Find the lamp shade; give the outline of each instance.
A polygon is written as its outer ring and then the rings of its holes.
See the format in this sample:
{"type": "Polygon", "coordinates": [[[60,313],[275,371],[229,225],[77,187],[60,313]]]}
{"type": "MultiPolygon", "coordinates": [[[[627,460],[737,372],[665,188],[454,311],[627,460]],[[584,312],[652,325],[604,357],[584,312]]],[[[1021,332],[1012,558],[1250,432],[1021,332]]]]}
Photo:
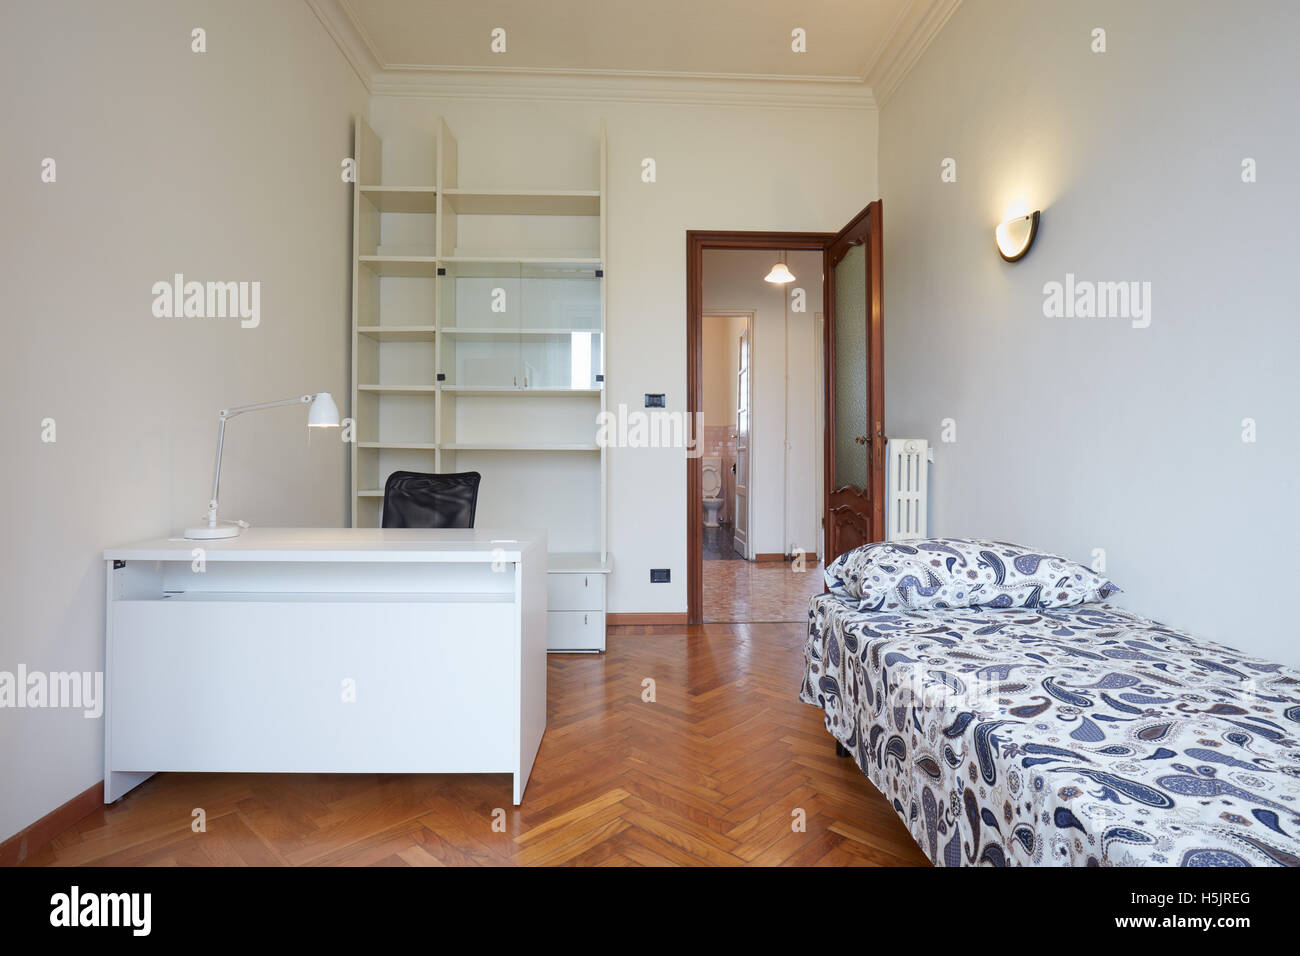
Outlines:
{"type": "Polygon", "coordinates": [[[321,391],[314,396],[309,409],[308,427],[339,427],[340,422],[338,409],[330,393],[321,391]]]}
{"type": "Polygon", "coordinates": [[[796,277],[791,273],[784,262],[777,262],[765,277],[765,281],[778,284],[782,284],[794,281],[796,277]]]}
{"type": "Polygon", "coordinates": [[[1009,262],[1018,261],[1028,252],[1036,236],[1040,215],[1039,210],[1032,213],[1014,218],[1000,224],[995,231],[996,244],[1003,259],[1009,262]]]}

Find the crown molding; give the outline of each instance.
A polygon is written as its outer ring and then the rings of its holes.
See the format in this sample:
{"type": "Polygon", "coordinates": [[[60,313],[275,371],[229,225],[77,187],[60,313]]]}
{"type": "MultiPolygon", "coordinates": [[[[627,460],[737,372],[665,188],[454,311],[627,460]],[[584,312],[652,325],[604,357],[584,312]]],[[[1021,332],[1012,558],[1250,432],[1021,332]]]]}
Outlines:
{"type": "Polygon", "coordinates": [[[904,78],[928,48],[942,28],[960,5],[961,0],[916,0],[907,7],[892,28],[889,39],[882,46],[862,78],[872,91],[878,106],[883,106],[898,88],[904,78]]]}
{"type": "Polygon", "coordinates": [[[348,8],[338,0],[305,0],[308,5],[354,70],[367,91],[373,93],[373,76],[381,70],[380,61],[364,33],[348,8]]]}
{"type": "Polygon", "coordinates": [[[444,99],[491,99],[642,103],[789,109],[827,109],[874,110],[893,92],[959,4],[961,0],[913,0],[906,6],[861,76],[804,77],[710,73],[675,73],[647,71],[461,67],[436,67],[387,63],[346,0],[305,0],[371,95],[416,96],[444,99]]]}
{"type": "Polygon", "coordinates": [[[547,71],[421,70],[417,71],[383,71],[372,79],[371,90],[374,95],[419,96],[441,99],[490,99],[532,101],[612,102],[682,105],[744,107],[767,109],[829,109],[873,110],[877,107],[869,89],[861,80],[834,82],[764,78],[734,78],[729,76],[576,74],[571,72],[547,71]]]}

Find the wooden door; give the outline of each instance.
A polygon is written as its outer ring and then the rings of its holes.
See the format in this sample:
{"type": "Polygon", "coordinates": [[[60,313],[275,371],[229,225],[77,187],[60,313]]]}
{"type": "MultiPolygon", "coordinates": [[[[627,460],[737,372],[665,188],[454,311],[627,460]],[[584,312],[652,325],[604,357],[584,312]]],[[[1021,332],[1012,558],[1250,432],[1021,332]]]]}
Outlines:
{"type": "Polygon", "coordinates": [[[750,410],[750,363],[749,330],[745,329],[739,337],[736,387],[737,392],[734,535],[733,549],[744,558],[749,558],[748,538],[749,534],[749,502],[748,493],[750,466],[749,442],[751,429],[750,410]]]}
{"type": "Polygon", "coordinates": [[[825,562],[864,543],[885,539],[883,394],[882,261],[881,204],[878,199],[868,206],[826,245],[824,255],[826,329],[825,334],[825,507],[824,512],[825,562]]]}

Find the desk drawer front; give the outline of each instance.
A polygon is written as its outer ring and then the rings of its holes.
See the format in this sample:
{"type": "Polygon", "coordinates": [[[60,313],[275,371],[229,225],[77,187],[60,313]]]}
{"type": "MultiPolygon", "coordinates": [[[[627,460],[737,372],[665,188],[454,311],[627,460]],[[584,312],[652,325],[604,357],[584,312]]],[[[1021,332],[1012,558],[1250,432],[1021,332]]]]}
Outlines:
{"type": "Polygon", "coordinates": [[[605,587],[604,574],[564,573],[548,573],[548,605],[550,611],[603,611],[605,607],[605,587]]]}
{"type": "Polygon", "coordinates": [[[511,751],[519,704],[508,661],[518,654],[518,609],[510,603],[411,602],[407,603],[141,600],[113,604],[113,652],[108,675],[111,710],[111,770],[410,772],[483,772],[511,770],[519,756],[511,751]]]}
{"type": "Polygon", "coordinates": [[[548,651],[603,651],[605,647],[605,614],[601,611],[549,611],[548,616],[548,651]]]}

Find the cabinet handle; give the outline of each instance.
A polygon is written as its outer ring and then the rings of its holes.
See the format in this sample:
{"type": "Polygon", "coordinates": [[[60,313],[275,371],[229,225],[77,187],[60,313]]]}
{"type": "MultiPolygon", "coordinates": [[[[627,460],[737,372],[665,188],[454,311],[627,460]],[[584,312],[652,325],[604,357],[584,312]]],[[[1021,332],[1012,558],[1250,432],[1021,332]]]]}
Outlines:
{"type": "Polygon", "coordinates": [[[588,626],[588,615],[584,613],[584,626],[588,626]]]}
{"type": "Polygon", "coordinates": [[[514,376],[516,377],[513,377],[512,383],[514,387],[518,387],[518,376],[514,376]]]}
{"type": "Polygon", "coordinates": [[[589,585],[589,578],[586,576],[584,576],[584,587],[588,587],[589,585]]]}

